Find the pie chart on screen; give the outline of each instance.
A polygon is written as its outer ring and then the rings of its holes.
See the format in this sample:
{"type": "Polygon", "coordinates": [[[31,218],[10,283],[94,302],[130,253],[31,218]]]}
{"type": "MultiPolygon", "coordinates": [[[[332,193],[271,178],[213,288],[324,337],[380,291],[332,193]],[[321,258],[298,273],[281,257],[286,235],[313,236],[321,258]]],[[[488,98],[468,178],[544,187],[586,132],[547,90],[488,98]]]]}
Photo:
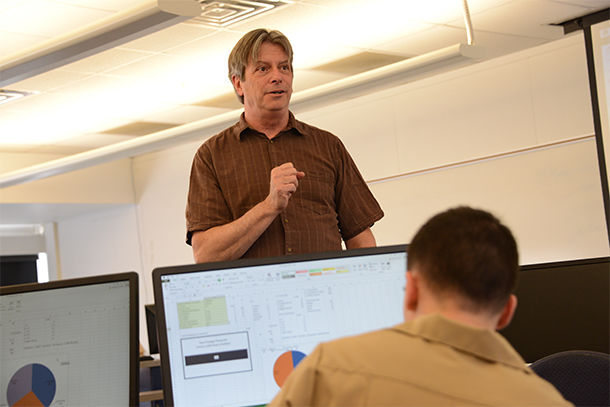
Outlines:
{"type": "Polygon", "coordinates": [[[7,389],[7,400],[10,407],[34,406],[47,407],[51,404],[55,396],[56,388],[56,383],[55,378],[51,370],[42,364],[35,363],[26,365],[21,368],[12,376],[7,389]]]}
{"type": "Polygon", "coordinates": [[[280,355],[276,360],[274,364],[273,370],[274,378],[278,386],[282,387],[288,376],[306,355],[299,351],[287,351],[280,355]]]}

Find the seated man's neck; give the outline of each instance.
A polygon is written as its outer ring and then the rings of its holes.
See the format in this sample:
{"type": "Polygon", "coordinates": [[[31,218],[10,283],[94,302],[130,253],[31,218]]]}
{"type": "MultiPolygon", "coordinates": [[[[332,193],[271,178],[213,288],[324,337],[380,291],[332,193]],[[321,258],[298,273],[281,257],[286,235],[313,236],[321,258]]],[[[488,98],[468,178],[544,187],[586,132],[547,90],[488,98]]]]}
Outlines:
{"type": "Polygon", "coordinates": [[[287,126],[289,117],[289,110],[279,110],[277,111],[273,111],[257,114],[249,114],[245,111],[245,119],[249,126],[258,131],[266,135],[269,139],[273,139],[281,131],[287,126]]]}
{"type": "Polygon", "coordinates": [[[453,298],[444,298],[440,300],[428,297],[419,303],[418,309],[413,313],[413,317],[416,317],[433,314],[439,314],[450,320],[455,321],[462,324],[481,329],[495,330],[498,318],[496,315],[492,315],[486,312],[473,312],[465,310],[462,304],[461,304],[453,298]]]}

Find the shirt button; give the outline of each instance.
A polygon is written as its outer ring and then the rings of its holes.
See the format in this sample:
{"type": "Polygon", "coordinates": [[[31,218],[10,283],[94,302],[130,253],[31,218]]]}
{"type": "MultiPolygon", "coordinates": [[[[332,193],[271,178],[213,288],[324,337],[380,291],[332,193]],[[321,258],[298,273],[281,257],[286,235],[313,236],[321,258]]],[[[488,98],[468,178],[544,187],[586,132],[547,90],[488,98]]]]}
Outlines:
{"type": "Polygon", "coordinates": [[[291,248],[287,248],[287,250],[288,252],[292,252],[292,249],[291,248]]]}

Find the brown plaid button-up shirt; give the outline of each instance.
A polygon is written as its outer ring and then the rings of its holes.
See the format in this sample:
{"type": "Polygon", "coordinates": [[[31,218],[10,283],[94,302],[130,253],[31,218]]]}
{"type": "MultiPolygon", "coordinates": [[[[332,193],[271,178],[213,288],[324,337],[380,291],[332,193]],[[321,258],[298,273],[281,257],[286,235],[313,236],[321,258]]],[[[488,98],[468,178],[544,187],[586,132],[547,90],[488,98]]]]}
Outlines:
{"type": "Polygon", "coordinates": [[[291,112],[287,127],[270,141],[265,135],[248,127],[243,115],[238,123],[207,140],[198,150],[193,160],[186,212],[187,228],[187,244],[191,244],[192,232],[201,231],[236,220],[268,196],[271,169],[286,162],[292,162],[297,169],[306,172],[285,211],[278,216],[246,253],[242,257],[267,257],[300,253],[341,250],[341,240],[348,240],[357,235],[383,217],[383,212],[367,186],[349,154],[340,140],[332,134],[296,120],[291,112]]]}

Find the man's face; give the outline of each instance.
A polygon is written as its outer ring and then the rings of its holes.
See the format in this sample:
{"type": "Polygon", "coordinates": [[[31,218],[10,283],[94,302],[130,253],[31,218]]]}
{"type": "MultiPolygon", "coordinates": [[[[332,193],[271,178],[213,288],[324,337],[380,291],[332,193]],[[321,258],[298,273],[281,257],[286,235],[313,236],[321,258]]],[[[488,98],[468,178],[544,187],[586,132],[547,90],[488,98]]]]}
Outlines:
{"type": "Polygon", "coordinates": [[[287,110],[292,92],[292,86],[293,74],[288,57],[283,48],[279,45],[268,42],[264,42],[261,46],[256,60],[250,61],[246,67],[244,77],[240,79],[233,76],[232,80],[237,93],[244,96],[244,107],[247,115],[263,115],[268,112],[287,110]]]}

